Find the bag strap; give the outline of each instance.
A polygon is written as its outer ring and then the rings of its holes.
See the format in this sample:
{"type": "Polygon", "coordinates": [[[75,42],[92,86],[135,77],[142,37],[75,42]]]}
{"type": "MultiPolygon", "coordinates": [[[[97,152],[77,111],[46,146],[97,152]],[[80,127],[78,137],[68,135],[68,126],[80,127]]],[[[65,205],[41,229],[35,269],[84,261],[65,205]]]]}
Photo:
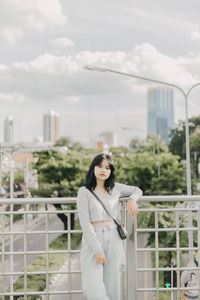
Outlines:
{"type": "Polygon", "coordinates": [[[89,189],[89,190],[93,195],[99,202],[110,217],[112,218],[116,225],[119,225],[117,221],[113,218],[111,214],[109,213],[104,204],[94,191],[89,189]]]}

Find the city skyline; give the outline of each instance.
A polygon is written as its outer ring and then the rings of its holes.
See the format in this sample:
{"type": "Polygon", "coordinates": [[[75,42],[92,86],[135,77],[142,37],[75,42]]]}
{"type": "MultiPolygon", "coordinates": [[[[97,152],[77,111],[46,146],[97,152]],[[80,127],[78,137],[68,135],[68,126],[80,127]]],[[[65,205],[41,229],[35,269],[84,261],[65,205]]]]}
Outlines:
{"type": "MultiPolygon", "coordinates": [[[[173,2],[147,1],[142,0],[130,1],[107,1],[95,2],[90,0],[71,2],[67,2],[63,0],[41,1],[29,0],[8,0],[1,3],[0,58],[0,127],[3,127],[3,119],[8,115],[12,115],[21,121],[21,136],[23,141],[30,141],[42,135],[42,114],[50,108],[60,113],[61,136],[70,136],[75,140],[86,141],[104,131],[115,131],[121,140],[125,143],[133,136],[145,137],[147,124],[147,105],[146,94],[150,85],[142,81],[112,74],[93,73],[83,69],[83,65],[90,64],[109,67],[113,69],[175,83],[186,89],[200,80],[199,62],[200,52],[200,28],[198,12],[200,7],[200,2],[194,0],[192,6],[190,0],[173,2]],[[123,131],[124,127],[131,129],[123,131]]],[[[199,107],[199,97],[200,89],[196,88],[188,98],[189,117],[200,114],[199,107]]],[[[176,121],[185,119],[185,110],[183,97],[178,91],[174,90],[176,121]]],[[[0,141],[3,141],[3,134],[1,130],[0,141]]]]}
{"type": "MultiPolygon", "coordinates": [[[[31,141],[34,143],[54,143],[59,140],[62,136],[60,136],[60,114],[51,109],[50,109],[45,113],[43,113],[42,118],[42,129],[43,135],[36,138],[31,141]]],[[[6,116],[4,120],[4,129],[3,127],[4,135],[4,143],[8,145],[11,144],[15,144],[23,142],[29,142],[27,141],[22,141],[19,132],[19,125],[16,120],[13,116],[6,116]]],[[[105,146],[109,148],[118,146],[118,137],[116,133],[112,131],[105,131],[103,132],[99,132],[97,136],[92,137],[87,146],[100,147],[98,144],[103,147],[105,146]]]]}

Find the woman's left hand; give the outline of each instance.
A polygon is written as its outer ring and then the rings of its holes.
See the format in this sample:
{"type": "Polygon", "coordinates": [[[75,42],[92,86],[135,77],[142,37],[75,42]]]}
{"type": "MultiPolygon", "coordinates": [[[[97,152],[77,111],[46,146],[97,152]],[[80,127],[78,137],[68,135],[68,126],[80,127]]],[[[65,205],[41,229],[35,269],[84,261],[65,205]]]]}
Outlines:
{"type": "Polygon", "coordinates": [[[133,215],[133,217],[137,215],[138,211],[138,207],[136,201],[133,199],[129,199],[128,202],[128,212],[132,217],[133,215]]]}

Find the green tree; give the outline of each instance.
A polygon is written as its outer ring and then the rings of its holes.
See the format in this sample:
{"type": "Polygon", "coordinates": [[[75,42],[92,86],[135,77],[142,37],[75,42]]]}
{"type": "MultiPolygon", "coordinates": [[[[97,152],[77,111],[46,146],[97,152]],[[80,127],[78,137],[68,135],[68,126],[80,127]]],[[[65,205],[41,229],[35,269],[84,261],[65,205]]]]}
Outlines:
{"type": "Polygon", "coordinates": [[[145,147],[142,143],[142,147],[138,147],[137,152],[131,152],[129,151],[126,155],[114,157],[117,172],[116,173],[116,180],[123,183],[136,185],[140,187],[146,195],[165,194],[181,194],[186,193],[186,187],[185,170],[184,166],[180,161],[180,157],[169,152],[168,147],[159,140],[153,139],[148,140],[145,147]]]}
{"type": "Polygon", "coordinates": [[[84,149],[82,145],[78,142],[73,142],[71,138],[69,137],[61,137],[57,142],[56,140],[55,146],[58,147],[60,146],[61,147],[65,146],[66,147],[72,150],[79,151],[83,151],[84,149]]]}
{"type": "MultiPolygon", "coordinates": [[[[80,155],[73,151],[68,151],[67,155],[55,150],[47,150],[45,151],[37,152],[36,151],[34,155],[38,157],[38,159],[34,166],[38,173],[38,178],[40,186],[38,190],[32,190],[32,194],[44,197],[76,197],[78,189],[82,184],[83,186],[86,171],[85,162],[87,158],[85,159],[80,155]]],[[[58,213],[58,217],[60,218],[64,225],[64,229],[67,229],[67,216],[62,213],[58,213]]],[[[71,228],[74,229],[74,214],[71,217],[71,228]]],[[[62,206],[59,204],[54,204],[57,210],[61,210],[62,206]]],[[[71,209],[75,207],[71,205],[67,208],[71,209]]]]}
{"type": "MultiPolygon", "coordinates": [[[[171,131],[171,140],[169,146],[169,150],[174,154],[179,155],[181,159],[185,159],[186,152],[185,148],[185,122],[183,121],[179,121],[179,124],[176,128],[171,131]]],[[[196,117],[189,118],[188,123],[189,121],[189,130],[190,134],[194,134],[193,133],[200,124],[200,116],[194,116],[196,117]]]]}
{"type": "Polygon", "coordinates": [[[200,158],[200,127],[198,126],[193,132],[190,136],[190,150],[194,155],[192,160],[192,164],[196,177],[198,177],[198,165],[200,158]]]}
{"type": "Polygon", "coordinates": [[[179,155],[181,159],[185,159],[185,152],[186,154],[185,147],[185,127],[183,126],[181,126],[176,128],[171,131],[171,137],[172,137],[169,145],[169,149],[173,154],[178,155],[179,155]]]}

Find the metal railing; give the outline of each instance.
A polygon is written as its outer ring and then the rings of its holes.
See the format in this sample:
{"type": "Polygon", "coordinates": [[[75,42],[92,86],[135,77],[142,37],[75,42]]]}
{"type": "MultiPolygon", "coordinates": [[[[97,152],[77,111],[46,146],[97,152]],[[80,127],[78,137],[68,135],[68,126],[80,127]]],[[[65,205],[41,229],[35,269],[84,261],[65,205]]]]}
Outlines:
{"type": "MultiPolygon", "coordinates": [[[[7,211],[0,210],[0,246],[1,250],[0,269],[0,299],[4,300],[11,299],[16,299],[21,296],[21,299],[31,299],[30,296],[35,296],[35,299],[52,299],[57,295],[62,295],[71,300],[76,299],[74,295],[82,295],[81,285],[77,287],[74,283],[74,279],[80,281],[80,269],[74,262],[79,260],[80,249],[76,248],[72,249],[73,236],[78,235],[81,237],[82,231],[79,226],[72,230],[71,225],[71,218],[74,213],[77,225],[78,223],[77,209],[67,209],[69,205],[76,204],[76,198],[25,198],[23,199],[0,199],[0,205],[7,205],[7,211]],[[51,242],[58,236],[65,234],[66,240],[66,249],[61,250],[50,247],[51,242]],[[51,255],[59,256],[65,255],[65,268],[54,269],[51,265],[51,255]],[[65,276],[66,280],[65,288],[61,290],[56,288],[52,283],[58,275],[65,276]],[[39,269],[29,268],[38,256],[44,256],[45,264],[39,269]],[[29,285],[37,275],[40,279],[42,275],[45,285],[37,289],[29,285]],[[62,224],[57,217],[58,214],[64,214],[68,217],[67,222],[67,228],[65,231],[62,224]],[[58,212],[52,204],[62,204],[64,209],[58,212]],[[23,208],[18,211],[13,211],[14,204],[20,204],[23,208]],[[16,284],[21,281],[21,290],[17,289],[16,284]],[[16,216],[20,217],[20,221],[14,222],[16,216]],[[34,207],[36,204],[40,206],[38,211],[34,207]]],[[[199,283],[193,287],[182,286],[181,279],[183,272],[194,272],[200,279],[200,268],[196,266],[186,266],[183,257],[187,260],[187,253],[190,251],[197,251],[198,255],[198,263],[200,263],[200,209],[198,205],[193,208],[188,208],[185,204],[191,201],[198,204],[200,200],[199,196],[155,196],[150,197],[142,197],[139,206],[139,213],[137,218],[131,219],[126,215],[126,199],[121,199],[121,215],[122,221],[126,226],[130,221],[134,224],[133,236],[134,252],[128,252],[130,240],[124,242],[127,264],[132,269],[133,277],[128,269],[122,273],[122,286],[123,300],[133,299],[138,300],[154,299],[157,300],[168,299],[179,300],[182,293],[198,291],[200,297],[199,283]],[[177,271],[177,286],[167,288],[163,286],[163,274],[167,271],[177,271]],[[175,245],[168,247],[160,246],[160,234],[164,232],[170,233],[174,232],[175,236],[175,245]],[[180,239],[182,232],[188,233],[191,230],[196,236],[194,247],[182,246],[180,239]],[[175,267],[165,267],[160,260],[160,255],[172,250],[175,267]],[[155,245],[152,247],[146,247],[145,239],[140,246],[137,240],[145,234],[147,238],[152,234],[156,236],[154,237],[155,245]],[[160,219],[163,213],[167,214],[174,220],[173,224],[162,227],[160,225],[160,219]],[[150,227],[144,226],[139,216],[150,214],[154,224],[150,227]],[[193,227],[184,226],[181,219],[189,214],[193,215],[193,227]],[[134,295],[128,290],[128,284],[129,280],[135,284],[134,295]],[[136,261],[130,266],[129,263],[132,255],[136,261]],[[141,254],[143,258],[148,254],[148,259],[142,259],[142,266],[140,262],[141,254]],[[151,261],[151,265],[146,266],[144,262],[146,260],[151,261]],[[150,205],[157,202],[162,207],[150,205]],[[144,280],[142,282],[142,287],[140,280],[141,276],[144,280]],[[170,296],[163,298],[165,294],[170,296]],[[147,280],[151,277],[150,281],[147,280]]]]}
{"type": "Polygon", "coordinates": [[[1,199],[0,203],[8,206],[6,211],[0,211],[0,240],[1,246],[0,295],[0,299],[17,299],[16,296],[22,296],[22,299],[31,299],[27,296],[38,296],[34,299],[44,299],[41,297],[45,295],[45,299],[50,299],[52,295],[56,295],[60,294],[67,295],[69,300],[73,294],[81,294],[83,290],[72,290],[71,283],[71,277],[74,274],[79,274],[81,270],[72,270],[72,264],[73,256],[78,254],[81,250],[77,249],[71,250],[72,234],[77,234],[81,235],[82,231],[78,229],[71,229],[71,218],[72,214],[77,215],[77,209],[67,209],[67,206],[76,203],[76,198],[34,198],[30,199],[1,199]],[[67,270],[57,270],[50,267],[50,255],[66,255],[67,265],[67,270]],[[65,290],[54,290],[50,288],[52,278],[59,274],[67,275],[66,286],[65,290]],[[58,236],[64,234],[66,237],[66,249],[62,250],[50,249],[50,243],[58,236]],[[27,267],[39,256],[45,256],[45,265],[38,270],[30,269],[27,267]],[[30,283],[37,275],[39,281],[42,275],[45,282],[42,291],[40,285],[34,291],[34,287],[30,288],[30,283]],[[55,215],[64,214],[68,217],[67,224],[67,230],[63,229],[63,225],[55,215]],[[23,283],[20,291],[16,290],[15,286],[20,277],[23,283]],[[54,208],[51,204],[63,204],[65,208],[61,211],[54,208]],[[13,211],[13,205],[19,204],[24,207],[18,211],[13,211]],[[40,205],[40,210],[32,210],[35,205],[40,205]],[[12,222],[17,215],[20,221],[12,222]],[[21,266],[18,266],[20,260],[21,266]]]}
{"type": "Polygon", "coordinates": [[[173,300],[188,299],[200,299],[200,286],[199,282],[200,278],[200,247],[200,196],[153,196],[149,197],[142,197],[138,217],[134,219],[134,238],[135,260],[135,299],[148,299],[162,300],[169,299],[173,300]],[[147,247],[147,245],[138,246],[138,239],[141,234],[148,236],[146,238],[153,237],[154,243],[153,247],[147,247]],[[151,266],[139,265],[139,256],[143,256],[148,253],[151,262],[151,266]],[[188,232],[192,232],[195,237],[193,247],[188,247],[188,232]],[[146,285],[141,286],[138,277],[146,277],[152,279],[146,285]],[[189,261],[189,251],[196,251],[197,254],[196,263],[193,261],[189,261]],[[161,238],[165,231],[167,237],[173,234],[173,240],[169,241],[162,241],[161,238]],[[173,254],[173,265],[167,265],[167,253],[173,254]],[[144,216],[147,220],[149,213],[151,216],[151,226],[144,226],[144,216]],[[187,219],[192,215],[192,227],[188,227],[187,219]],[[171,274],[168,279],[168,283],[164,285],[166,280],[163,275],[171,274]],[[192,284],[188,284],[192,273],[194,276],[192,284]],[[163,214],[165,214],[166,223],[163,227],[163,214]],[[195,203],[194,207],[190,207],[189,202],[195,203]],[[143,222],[141,219],[143,213],[143,222]]]}

